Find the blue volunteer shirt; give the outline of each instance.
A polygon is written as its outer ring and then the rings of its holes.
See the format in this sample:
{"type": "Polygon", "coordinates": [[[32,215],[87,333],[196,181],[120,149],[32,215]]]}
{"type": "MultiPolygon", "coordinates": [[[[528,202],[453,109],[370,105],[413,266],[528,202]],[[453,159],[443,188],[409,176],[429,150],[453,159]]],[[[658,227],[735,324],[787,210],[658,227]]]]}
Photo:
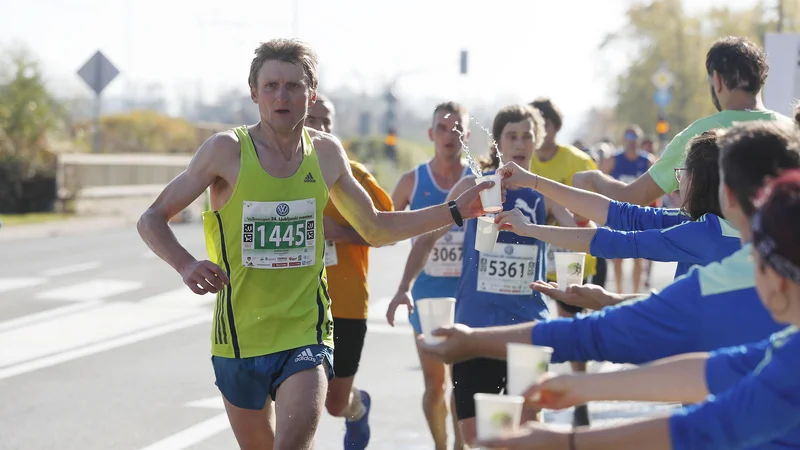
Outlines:
{"type": "Polygon", "coordinates": [[[539,322],[533,327],[532,342],[536,345],[548,346],[554,349],[552,362],[577,361],[603,361],[639,364],[678,354],[712,350],[759,341],[784,327],[774,321],[762,304],[755,290],[754,270],[749,244],[720,262],[701,267],[695,266],[684,276],[679,278],[660,292],[572,319],[556,319],[539,322]]]}
{"type": "Polygon", "coordinates": [[[702,404],[680,409],[670,419],[670,432],[673,449],[682,450],[714,448],[759,450],[800,449],[800,335],[797,328],[793,326],[774,334],[768,339],[747,346],[724,349],[711,354],[706,364],[706,375],[708,390],[712,395],[702,404]]]}
{"type": "Polygon", "coordinates": [[[643,207],[622,202],[612,201],[609,206],[606,228],[598,228],[590,247],[590,253],[595,256],[608,259],[642,258],[665,262],[678,262],[675,277],[686,274],[693,265],[705,265],[719,261],[741,249],[740,234],[728,221],[713,214],[706,214],[694,221],[678,209],[643,207]]]}

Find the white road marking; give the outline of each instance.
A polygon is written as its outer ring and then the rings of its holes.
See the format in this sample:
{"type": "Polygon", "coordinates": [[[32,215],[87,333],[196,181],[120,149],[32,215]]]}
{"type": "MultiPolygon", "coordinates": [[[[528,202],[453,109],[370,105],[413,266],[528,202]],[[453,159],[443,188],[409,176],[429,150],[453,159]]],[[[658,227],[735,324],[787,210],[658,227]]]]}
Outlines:
{"type": "MultiPolygon", "coordinates": [[[[40,358],[35,360],[31,360],[0,369],[0,380],[48,367],[97,353],[138,342],[168,333],[205,323],[210,322],[210,315],[207,310],[200,313],[195,313],[181,320],[172,319],[164,325],[146,329],[129,334],[110,338],[103,342],[92,343],[80,348],[75,348],[40,358]]],[[[6,335],[11,333],[0,334],[0,347],[10,348],[6,335]]],[[[124,313],[118,309],[115,314],[124,313]]],[[[123,304],[116,304],[108,306],[117,306],[123,304]]],[[[6,357],[5,353],[1,356],[6,357]]]]}
{"type": "Polygon", "coordinates": [[[88,262],[84,263],[66,266],[47,270],[41,273],[43,276],[50,277],[54,277],[77,273],[96,269],[101,266],[100,262],[88,262]]]}
{"type": "Polygon", "coordinates": [[[80,311],[93,308],[102,303],[98,300],[84,302],[71,304],[23,316],[6,321],[0,322],[0,332],[1,332],[53,318],[66,315],[80,311]]]}
{"type": "Polygon", "coordinates": [[[47,280],[44,278],[0,278],[0,293],[6,292],[18,289],[22,289],[39,285],[44,284],[47,280]]]}
{"type": "Polygon", "coordinates": [[[376,323],[370,320],[367,325],[367,330],[368,334],[370,333],[389,334],[394,334],[412,336],[414,332],[412,327],[408,325],[395,325],[395,327],[392,327],[385,322],[385,320],[381,323],[376,323]]]}
{"type": "Polygon", "coordinates": [[[113,296],[118,295],[138,289],[144,286],[141,282],[114,280],[105,280],[99,279],[49,290],[36,295],[37,299],[69,301],[83,301],[99,299],[101,300],[113,296]]]}
{"type": "MultiPolygon", "coordinates": [[[[180,431],[142,449],[143,450],[183,450],[201,442],[213,436],[218,433],[230,428],[229,422],[226,414],[224,413],[180,431]]],[[[215,396],[187,403],[187,407],[224,410],[224,405],[220,395],[215,396]]]]}
{"type": "Polygon", "coordinates": [[[78,308],[72,305],[73,309],[57,309],[27,316],[0,324],[0,379],[9,377],[142,340],[205,322],[210,324],[211,314],[202,301],[190,304],[185,301],[186,294],[198,297],[185,288],[181,288],[147,298],[138,303],[128,302],[115,302],[98,306],[99,300],[90,301],[92,308],[78,308]]]}
{"type": "Polygon", "coordinates": [[[184,450],[230,428],[229,422],[226,413],[223,413],[183,430],[144,448],[141,450],[184,450]]]}

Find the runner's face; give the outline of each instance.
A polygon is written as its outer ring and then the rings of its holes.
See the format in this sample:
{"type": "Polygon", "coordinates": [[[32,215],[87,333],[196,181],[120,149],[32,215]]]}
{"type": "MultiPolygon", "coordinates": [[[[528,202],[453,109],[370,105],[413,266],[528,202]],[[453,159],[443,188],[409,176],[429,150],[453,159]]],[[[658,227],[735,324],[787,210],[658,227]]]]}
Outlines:
{"type": "Polygon", "coordinates": [[[534,149],[534,129],[532,120],[524,120],[519,122],[509,123],[504,126],[498,145],[503,156],[503,162],[513,161],[523,168],[529,167],[534,149]]]}
{"type": "Polygon", "coordinates": [[[257,86],[251,88],[251,98],[258,106],[261,118],[275,130],[291,130],[303,125],[305,118],[313,100],[313,92],[310,91],[302,66],[283,61],[269,60],[264,63],[258,73],[257,80],[257,86]]]}
{"type": "Polygon", "coordinates": [[[309,108],[308,116],[305,121],[305,126],[320,131],[328,133],[332,133],[333,125],[333,114],[329,108],[323,103],[318,101],[309,108]]]}
{"type": "Polygon", "coordinates": [[[452,113],[445,111],[439,111],[434,115],[432,127],[429,131],[429,137],[434,142],[435,155],[448,159],[460,157],[461,149],[458,132],[452,130],[455,128],[462,131],[465,135],[463,139],[465,143],[468,143],[469,133],[468,129],[464,129],[465,125],[465,119],[458,113],[452,113]]]}

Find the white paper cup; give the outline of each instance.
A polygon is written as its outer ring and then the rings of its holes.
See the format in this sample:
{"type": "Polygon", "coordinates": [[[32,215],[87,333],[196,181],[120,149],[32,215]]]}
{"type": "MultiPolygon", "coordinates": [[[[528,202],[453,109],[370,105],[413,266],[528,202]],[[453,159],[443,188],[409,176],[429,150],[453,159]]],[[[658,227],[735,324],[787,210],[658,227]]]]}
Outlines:
{"type": "Polygon", "coordinates": [[[434,336],[430,332],[441,327],[453,325],[456,298],[428,298],[415,301],[414,306],[417,310],[423,335],[424,335],[424,341],[429,344],[435,344],[443,341],[446,338],[434,336]]]}
{"type": "Polygon", "coordinates": [[[581,252],[556,252],[554,256],[556,268],[556,277],[559,290],[565,291],[570,284],[583,284],[584,263],[586,254],[581,252]]]}
{"type": "Polygon", "coordinates": [[[521,395],[532,385],[537,382],[540,377],[548,371],[553,351],[551,347],[538,346],[518,343],[507,343],[507,376],[506,393],[510,395],[521,395]]]}
{"type": "Polygon", "coordinates": [[[476,412],[476,432],[478,440],[491,439],[499,437],[506,433],[512,432],[518,430],[520,424],[524,400],[523,396],[511,396],[494,394],[476,393],[474,397],[476,412]]]}
{"type": "Polygon", "coordinates": [[[493,252],[499,232],[499,225],[494,223],[495,218],[489,217],[478,217],[475,239],[475,249],[481,252],[493,252]]]}
{"type": "Polygon", "coordinates": [[[501,179],[500,175],[489,175],[487,176],[478,177],[475,179],[476,185],[486,181],[493,181],[496,183],[493,187],[483,190],[479,193],[484,211],[491,213],[496,213],[503,210],[501,184],[501,179]]]}

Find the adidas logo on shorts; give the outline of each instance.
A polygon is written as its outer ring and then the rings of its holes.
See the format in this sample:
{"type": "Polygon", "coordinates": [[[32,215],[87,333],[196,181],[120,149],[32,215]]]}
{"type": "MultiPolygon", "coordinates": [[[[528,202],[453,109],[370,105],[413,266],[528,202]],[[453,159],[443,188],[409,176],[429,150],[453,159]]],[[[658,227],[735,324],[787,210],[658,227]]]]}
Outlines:
{"type": "Polygon", "coordinates": [[[315,183],[316,181],[310,172],[305,176],[304,181],[306,183],[315,183]]]}
{"type": "Polygon", "coordinates": [[[296,363],[302,361],[304,361],[315,362],[317,358],[314,356],[309,348],[307,348],[301,352],[296,358],[294,362],[296,363]]]}

